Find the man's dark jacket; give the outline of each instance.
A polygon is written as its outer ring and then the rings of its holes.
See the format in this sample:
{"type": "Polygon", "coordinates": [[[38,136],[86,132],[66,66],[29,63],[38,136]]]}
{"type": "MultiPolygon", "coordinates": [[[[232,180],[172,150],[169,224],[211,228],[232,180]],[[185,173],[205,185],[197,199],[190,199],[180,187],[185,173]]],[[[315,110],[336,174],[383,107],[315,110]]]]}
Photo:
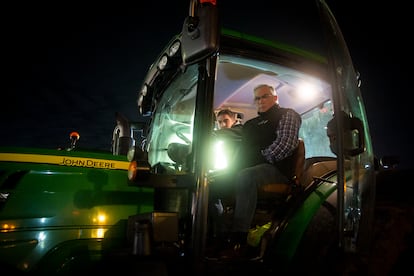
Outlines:
{"type": "MultiPolygon", "coordinates": [[[[242,168],[253,166],[262,163],[269,163],[262,155],[261,151],[269,146],[277,137],[276,130],[281,118],[288,110],[287,108],[282,108],[277,105],[275,105],[267,111],[259,114],[258,116],[249,120],[243,125],[242,138],[242,151],[240,157],[240,164],[242,168]]],[[[291,155],[283,160],[276,162],[275,165],[283,173],[289,178],[293,175],[293,161],[291,155]]]]}

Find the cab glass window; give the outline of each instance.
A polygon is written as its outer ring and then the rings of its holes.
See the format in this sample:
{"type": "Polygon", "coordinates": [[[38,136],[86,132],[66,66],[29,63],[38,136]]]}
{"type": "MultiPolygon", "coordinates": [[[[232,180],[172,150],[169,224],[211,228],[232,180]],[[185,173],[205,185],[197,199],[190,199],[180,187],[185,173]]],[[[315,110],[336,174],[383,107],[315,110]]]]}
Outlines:
{"type": "Polygon", "coordinates": [[[148,160],[152,168],[155,166],[159,169],[162,169],[162,173],[171,174],[181,173],[186,171],[188,159],[191,153],[191,146],[193,138],[193,127],[197,86],[197,66],[191,66],[174,78],[174,79],[162,93],[162,91],[156,92],[163,94],[156,106],[152,122],[148,139],[149,143],[147,146],[148,156],[148,160]]]}

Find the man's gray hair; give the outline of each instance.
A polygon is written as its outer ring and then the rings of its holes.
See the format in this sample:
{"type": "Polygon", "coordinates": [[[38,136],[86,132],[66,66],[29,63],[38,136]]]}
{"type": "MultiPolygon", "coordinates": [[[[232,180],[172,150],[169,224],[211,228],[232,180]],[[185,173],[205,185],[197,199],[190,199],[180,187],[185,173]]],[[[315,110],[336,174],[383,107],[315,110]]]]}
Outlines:
{"type": "Polygon", "coordinates": [[[275,88],[273,86],[266,84],[260,84],[258,85],[252,90],[255,91],[264,87],[268,88],[273,95],[277,95],[275,88]]]}

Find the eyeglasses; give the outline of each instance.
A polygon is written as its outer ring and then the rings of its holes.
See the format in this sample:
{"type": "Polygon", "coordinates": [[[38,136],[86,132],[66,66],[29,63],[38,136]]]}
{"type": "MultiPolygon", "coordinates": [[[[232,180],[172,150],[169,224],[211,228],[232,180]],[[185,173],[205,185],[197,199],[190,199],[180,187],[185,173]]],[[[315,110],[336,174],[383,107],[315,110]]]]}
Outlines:
{"type": "Polygon", "coordinates": [[[261,100],[262,99],[266,99],[273,96],[272,94],[265,94],[261,96],[254,97],[254,101],[257,102],[261,100]]]}

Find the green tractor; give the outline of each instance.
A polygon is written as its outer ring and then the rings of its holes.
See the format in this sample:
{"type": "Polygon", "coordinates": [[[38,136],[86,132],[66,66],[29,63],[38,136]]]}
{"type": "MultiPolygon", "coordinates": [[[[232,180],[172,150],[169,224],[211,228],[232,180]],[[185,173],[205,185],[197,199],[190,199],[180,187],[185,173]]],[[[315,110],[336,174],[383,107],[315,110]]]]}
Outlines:
{"type": "MultiPolygon", "coordinates": [[[[339,259],[348,254],[358,256],[367,252],[371,242],[375,197],[375,165],[370,133],[360,89],[360,81],[337,23],[325,0],[306,3],[276,4],[279,17],[289,22],[284,25],[267,15],[272,12],[257,4],[244,10],[254,18],[262,18],[264,29],[251,31],[248,22],[232,24],[225,13],[244,12],[239,5],[212,1],[190,0],[189,16],[184,19],[183,29],[169,41],[148,70],[138,94],[138,108],[145,121],[140,130],[140,139],[117,140],[122,147],[122,155],[105,156],[73,151],[47,152],[10,151],[1,154],[1,167],[0,251],[1,261],[21,271],[55,274],[68,274],[80,271],[97,272],[116,268],[145,275],[173,275],[187,273],[200,275],[257,272],[272,274],[308,271],[319,273],[335,271],[339,259]],[[258,203],[247,241],[254,251],[246,257],[224,259],[211,254],[218,233],[232,218],[233,203],[229,188],[237,173],[236,164],[243,156],[238,156],[239,137],[220,137],[216,136],[215,113],[224,108],[231,108],[243,122],[257,115],[252,94],[254,86],[265,82],[277,88],[280,106],[294,109],[301,115],[300,146],[295,155],[295,179],[289,183],[269,183],[258,190],[258,203]],[[212,214],[212,192],[222,192],[222,215],[218,218],[212,214]],[[29,158],[24,161],[4,157],[17,155],[29,158]],[[26,154],[33,154],[42,161],[34,161],[26,154]],[[105,214],[105,222],[99,221],[99,214],[105,214]],[[303,42],[310,38],[315,40],[306,46],[303,42]],[[96,165],[88,167],[88,160],[96,165]],[[300,15],[299,21],[295,21],[295,15],[300,15]],[[228,151],[222,151],[224,142],[228,151]],[[259,17],[255,12],[265,13],[259,17]]],[[[134,137],[128,134],[121,137],[134,137]]]]}

